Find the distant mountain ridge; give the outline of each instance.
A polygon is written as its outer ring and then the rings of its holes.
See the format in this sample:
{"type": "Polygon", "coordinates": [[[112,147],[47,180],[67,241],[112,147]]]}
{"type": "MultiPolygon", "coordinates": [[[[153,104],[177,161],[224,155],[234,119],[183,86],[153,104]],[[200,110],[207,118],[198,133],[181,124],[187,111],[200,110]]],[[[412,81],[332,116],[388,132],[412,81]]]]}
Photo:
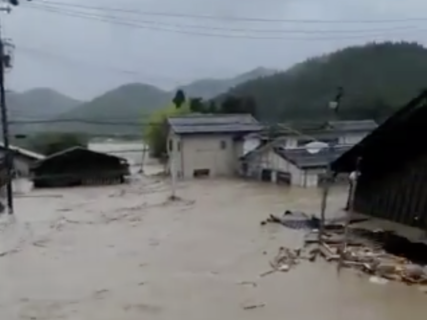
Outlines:
{"type": "Polygon", "coordinates": [[[48,120],[56,117],[63,113],[71,110],[81,104],[81,101],[74,99],[49,88],[36,88],[24,92],[8,91],[6,94],[6,101],[8,108],[8,119],[12,124],[10,129],[12,134],[17,133],[24,133],[36,131],[43,127],[43,123],[35,123],[39,120],[48,120]],[[25,124],[22,122],[29,122],[25,124]]]}
{"type": "Polygon", "coordinates": [[[204,99],[210,99],[216,97],[216,96],[225,92],[234,87],[247,81],[256,79],[272,75],[278,72],[278,70],[269,69],[267,68],[260,67],[250,71],[228,79],[203,79],[194,81],[187,85],[180,87],[188,96],[196,97],[200,97],[204,99]]]}
{"type": "MultiPolygon", "coordinates": [[[[152,112],[170,104],[177,89],[170,91],[166,91],[151,85],[138,83],[132,83],[121,86],[91,100],[58,115],[55,119],[62,122],[50,125],[48,130],[55,131],[77,131],[105,135],[118,133],[123,134],[142,134],[142,124],[152,112]],[[84,120],[87,122],[77,121],[65,121],[72,119],[84,120]],[[135,126],[134,123],[141,123],[141,126],[135,126]],[[111,122],[111,125],[105,125],[105,122],[111,122]]],[[[214,97],[249,79],[254,79],[270,75],[277,72],[273,70],[264,68],[258,68],[249,72],[227,79],[202,79],[180,87],[185,93],[187,98],[194,97],[200,97],[205,99],[209,99],[214,97]]]]}

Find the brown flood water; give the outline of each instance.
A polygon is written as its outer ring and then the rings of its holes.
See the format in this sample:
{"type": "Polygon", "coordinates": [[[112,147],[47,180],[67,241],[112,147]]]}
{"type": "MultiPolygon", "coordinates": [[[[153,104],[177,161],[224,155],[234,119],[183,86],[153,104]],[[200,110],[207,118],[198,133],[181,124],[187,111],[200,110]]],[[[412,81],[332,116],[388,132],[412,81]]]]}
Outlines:
{"type": "MultiPolygon", "coordinates": [[[[259,222],[272,212],[278,214],[289,208],[317,212],[320,205],[319,190],[290,190],[270,185],[239,181],[207,181],[180,183],[178,194],[183,200],[174,204],[165,200],[169,194],[169,184],[150,177],[127,186],[98,188],[78,188],[65,190],[35,191],[30,194],[45,197],[17,198],[15,223],[0,224],[0,253],[9,252],[0,258],[0,319],[24,319],[126,320],[159,319],[205,320],[229,319],[360,320],[416,320],[427,319],[427,296],[417,289],[394,283],[383,285],[374,284],[350,270],[342,271],[338,276],[335,266],[321,261],[315,263],[303,262],[288,273],[274,274],[260,278],[260,274],[269,270],[268,262],[276,253],[279,246],[300,246],[303,232],[289,230],[277,225],[260,227],[259,222]],[[243,306],[263,304],[261,308],[245,310],[243,306]],[[64,197],[46,197],[53,194],[64,197]],[[254,282],[245,285],[240,282],[254,282]]],[[[331,198],[330,208],[338,209],[344,205],[345,190],[336,190],[331,198]]]]}

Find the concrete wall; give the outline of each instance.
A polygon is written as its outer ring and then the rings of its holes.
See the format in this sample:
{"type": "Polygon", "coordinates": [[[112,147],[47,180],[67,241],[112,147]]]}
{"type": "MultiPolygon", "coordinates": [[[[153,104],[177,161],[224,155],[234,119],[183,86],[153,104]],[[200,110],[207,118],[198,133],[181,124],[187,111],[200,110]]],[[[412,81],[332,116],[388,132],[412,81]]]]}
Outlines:
{"type": "Polygon", "coordinates": [[[236,174],[238,167],[238,159],[243,153],[243,141],[233,141],[233,136],[224,134],[220,135],[196,135],[180,136],[170,132],[168,146],[168,150],[170,158],[169,163],[169,167],[173,158],[177,171],[178,177],[189,178],[193,178],[195,170],[206,169],[210,170],[210,176],[230,176],[236,174]]]}

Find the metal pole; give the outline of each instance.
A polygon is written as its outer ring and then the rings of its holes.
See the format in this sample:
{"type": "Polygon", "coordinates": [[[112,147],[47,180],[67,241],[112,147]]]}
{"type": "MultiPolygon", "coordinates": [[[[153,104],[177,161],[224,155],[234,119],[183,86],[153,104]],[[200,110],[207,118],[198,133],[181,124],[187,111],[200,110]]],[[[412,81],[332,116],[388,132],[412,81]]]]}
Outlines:
{"type": "MultiPolygon", "coordinates": [[[[326,182],[323,187],[323,190],[321,204],[321,212],[319,230],[318,234],[318,238],[319,246],[323,245],[322,244],[323,236],[325,228],[326,214],[327,200],[332,182],[331,162],[335,160],[334,157],[335,145],[332,141],[328,145],[328,151],[330,160],[327,166],[326,173],[326,182]]],[[[343,87],[338,87],[337,95],[336,95],[334,100],[335,104],[332,105],[334,110],[335,114],[338,112],[343,94],[343,87]]]]}
{"type": "Polygon", "coordinates": [[[340,257],[338,265],[338,271],[342,267],[344,260],[347,247],[349,232],[349,228],[351,219],[354,212],[354,204],[356,189],[357,189],[358,179],[360,174],[359,167],[361,158],[357,158],[354,173],[354,177],[349,177],[353,180],[349,196],[349,206],[346,214],[346,218],[344,228],[344,235],[340,250],[340,257]]]}
{"type": "Polygon", "coordinates": [[[8,214],[14,214],[13,205],[13,200],[12,179],[13,181],[12,172],[13,162],[9,142],[9,134],[8,119],[6,101],[5,93],[4,74],[5,66],[4,45],[3,41],[0,37],[0,105],[2,121],[2,125],[3,141],[5,152],[5,160],[7,180],[6,188],[7,194],[7,198],[8,214]]]}
{"type": "MultiPolygon", "coordinates": [[[[322,191],[321,205],[320,216],[320,221],[318,235],[318,241],[320,247],[322,245],[323,237],[325,230],[326,213],[327,203],[331,182],[331,174],[330,165],[328,165],[325,172],[326,180],[323,186],[322,191]]],[[[329,144],[328,151],[329,155],[330,153],[330,157],[332,160],[333,150],[333,146],[329,144]]]]}
{"type": "Polygon", "coordinates": [[[172,150],[170,157],[170,161],[171,179],[171,199],[174,200],[176,199],[176,170],[175,161],[174,150],[172,150]]]}

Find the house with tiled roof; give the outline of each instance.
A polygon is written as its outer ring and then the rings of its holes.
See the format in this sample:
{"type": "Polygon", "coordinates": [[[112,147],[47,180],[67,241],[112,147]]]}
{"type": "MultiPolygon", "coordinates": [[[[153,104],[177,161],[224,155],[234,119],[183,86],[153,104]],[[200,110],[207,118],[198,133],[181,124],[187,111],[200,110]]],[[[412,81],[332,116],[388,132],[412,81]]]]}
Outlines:
{"type": "Polygon", "coordinates": [[[329,164],[361,140],[378,126],[374,120],[355,120],[353,121],[343,121],[315,122],[300,124],[284,124],[279,127],[281,134],[274,139],[266,142],[242,157],[240,174],[245,177],[302,187],[310,187],[317,186],[325,180],[325,173],[329,164]],[[323,148],[313,153],[308,146],[313,142],[323,144],[323,148]]]}
{"type": "Polygon", "coordinates": [[[178,177],[188,178],[202,176],[210,176],[214,177],[223,176],[229,176],[237,174],[239,166],[239,159],[244,153],[244,137],[252,133],[261,131],[262,127],[257,120],[248,114],[195,114],[183,116],[168,118],[169,132],[167,144],[169,168],[173,167],[178,177]]]}

